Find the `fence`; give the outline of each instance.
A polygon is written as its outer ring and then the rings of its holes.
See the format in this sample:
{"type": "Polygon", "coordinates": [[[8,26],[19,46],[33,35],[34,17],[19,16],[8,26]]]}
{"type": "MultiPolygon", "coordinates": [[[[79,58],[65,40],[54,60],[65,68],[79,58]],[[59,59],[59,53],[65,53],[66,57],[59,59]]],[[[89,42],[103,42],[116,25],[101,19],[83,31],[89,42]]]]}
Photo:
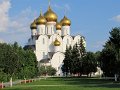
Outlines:
{"type": "Polygon", "coordinates": [[[0,88],[11,87],[14,85],[22,84],[29,83],[39,80],[48,78],[46,77],[39,77],[41,78],[28,79],[20,80],[14,81],[13,82],[11,77],[9,82],[8,82],[2,83],[4,82],[0,83],[0,88]]]}

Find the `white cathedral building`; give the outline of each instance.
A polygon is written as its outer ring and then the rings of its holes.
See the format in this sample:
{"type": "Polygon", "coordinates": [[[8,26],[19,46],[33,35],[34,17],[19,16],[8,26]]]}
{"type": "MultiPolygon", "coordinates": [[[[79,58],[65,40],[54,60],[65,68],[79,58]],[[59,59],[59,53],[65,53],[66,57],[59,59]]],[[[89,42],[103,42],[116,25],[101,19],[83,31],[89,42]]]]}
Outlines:
{"type": "Polygon", "coordinates": [[[48,8],[48,9],[44,14],[43,16],[41,12],[40,11],[40,16],[36,19],[33,22],[30,27],[31,29],[31,36],[28,41],[27,46],[31,46],[34,51],[35,55],[36,53],[37,61],[40,63],[42,63],[46,65],[50,65],[56,69],[57,71],[56,75],[60,75],[61,76],[63,75],[61,69],[62,64],[63,66],[63,61],[65,57],[64,52],[65,54],[66,48],[66,47],[71,45],[72,46],[81,41],[80,39],[83,39],[84,42],[83,42],[86,47],[85,37],[81,36],[82,35],[71,36],[70,30],[71,32],[71,23],[70,19],[67,18],[67,16],[64,16],[59,23],[58,21],[58,17],[56,13],[51,9],[50,4],[48,8]]]}

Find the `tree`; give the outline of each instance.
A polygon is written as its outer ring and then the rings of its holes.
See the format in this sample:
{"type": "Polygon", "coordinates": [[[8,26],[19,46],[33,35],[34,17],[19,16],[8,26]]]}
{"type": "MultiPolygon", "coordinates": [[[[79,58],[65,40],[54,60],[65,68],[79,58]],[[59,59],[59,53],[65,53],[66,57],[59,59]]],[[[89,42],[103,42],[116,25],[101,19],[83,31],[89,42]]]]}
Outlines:
{"type": "Polygon", "coordinates": [[[45,76],[46,75],[52,76],[56,74],[56,69],[51,66],[49,66],[41,65],[39,68],[39,75],[45,76]]]}
{"type": "Polygon", "coordinates": [[[83,38],[82,35],[79,43],[79,49],[81,57],[85,57],[84,56],[86,53],[85,45],[84,44],[83,38]]]}
{"type": "Polygon", "coordinates": [[[79,72],[80,76],[84,73],[83,68],[84,68],[83,65],[83,59],[86,54],[86,49],[84,43],[84,37],[82,35],[80,41],[78,44],[78,49],[80,54],[79,67],[79,72]]]}
{"type": "Polygon", "coordinates": [[[110,33],[110,36],[104,47],[104,48],[101,53],[101,64],[102,62],[101,67],[103,71],[106,76],[111,76],[115,75],[116,78],[116,75],[120,74],[120,28],[119,27],[115,27],[115,29],[114,27],[110,33]]]}
{"type": "Polygon", "coordinates": [[[116,67],[115,62],[115,52],[113,48],[108,44],[110,43],[106,43],[106,45],[104,49],[102,50],[101,55],[101,69],[102,69],[105,76],[113,76],[115,72],[115,67],[116,69],[115,65],[116,67]]]}
{"type": "Polygon", "coordinates": [[[9,77],[10,76],[3,72],[3,69],[0,69],[0,82],[1,82],[5,81],[4,82],[8,81],[9,77]]]}
{"type": "Polygon", "coordinates": [[[71,67],[72,57],[71,58],[72,54],[71,52],[72,48],[71,46],[66,48],[65,57],[63,61],[64,64],[63,64],[62,68],[63,74],[64,72],[67,77],[68,73],[72,72],[71,71],[71,67]]]}
{"type": "Polygon", "coordinates": [[[68,73],[73,74],[78,74],[80,77],[83,71],[82,68],[82,59],[80,58],[84,57],[86,51],[85,48],[83,40],[83,37],[81,37],[80,42],[76,43],[73,47],[73,49],[70,45],[70,47],[67,47],[65,54],[65,59],[63,61],[64,65],[63,63],[62,71],[66,73],[66,76],[68,73]]]}
{"type": "Polygon", "coordinates": [[[83,73],[86,74],[87,74],[87,77],[90,73],[90,77],[92,72],[96,72],[97,70],[97,60],[95,58],[95,54],[92,52],[87,52],[86,54],[82,59],[83,63],[82,61],[83,69],[83,73]]]}
{"type": "Polygon", "coordinates": [[[73,46],[72,53],[71,51],[72,55],[71,58],[72,56],[71,67],[71,73],[76,74],[78,74],[80,70],[79,69],[81,68],[79,68],[81,64],[79,63],[81,63],[80,60],[80,53],[78,48],[78,44],[77,43],[73,46]]]}
{"type": "Polygon", "coordinates": [[[3,73],[8,76],[15,78],[20,78],[20,79],[24,78],[25,74],[27,76],[25,77],[31,78],[35,76],[37,72],[37,62],[36,57],[33,51],[29,50],[25,50],[16,43],[18,42],[16,42],[13,44],[0,43],[0,68],[1,70],[2,68],[1,73],[3,73]]]}
{"type": "Polygon", "coordinates": [[[47,74],[51,76],[54,76],[56,73],[56,69],[51,66],[48,66],[47,69],[47,74]]]}

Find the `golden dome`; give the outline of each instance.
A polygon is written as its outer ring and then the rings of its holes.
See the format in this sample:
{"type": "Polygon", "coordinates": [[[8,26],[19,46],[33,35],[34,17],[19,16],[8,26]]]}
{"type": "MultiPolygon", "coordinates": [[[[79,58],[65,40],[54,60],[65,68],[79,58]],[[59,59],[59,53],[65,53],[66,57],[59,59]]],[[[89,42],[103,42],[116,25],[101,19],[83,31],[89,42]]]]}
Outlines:
{"type": "Polygon", "coordinates": [[[62,28],[61,23],[57,22],[56,26],[56,30],[61,30],[61,26],[62,28]]]}
{"type": "Polygon", "coordinates": [[[30,26],[31,29],[37,29],[36,21],[34,19],[34,21],[30,26]]]}
{"type": "Polygon", "coordinates": [[[43,16],[41,12],[40,15],[37,19],[36,22],[37,25],[44,24],[45,25],[46,24],[46,20],[44,16],[43,16]]]}
{"type": "Polygon", "coordinates": [[[44,15],[44,16],[48,22],[54,21],[55,23],[57,20],[57,16],[52,10],[50,6],[49,7],[47,11],[44,15]]]}
{"type": "Polygon", "coordinates": [[[54,46],[60,46],[61,43],[59,42],[57,38],[56,38],[54,42],[54,46]]]}
{"type": "Polygon", "coordinates": [[[70,26],[71,25],[71,21],[65,16],[64,17],[60,22],[62,25],[63,26],[70,26]]]}

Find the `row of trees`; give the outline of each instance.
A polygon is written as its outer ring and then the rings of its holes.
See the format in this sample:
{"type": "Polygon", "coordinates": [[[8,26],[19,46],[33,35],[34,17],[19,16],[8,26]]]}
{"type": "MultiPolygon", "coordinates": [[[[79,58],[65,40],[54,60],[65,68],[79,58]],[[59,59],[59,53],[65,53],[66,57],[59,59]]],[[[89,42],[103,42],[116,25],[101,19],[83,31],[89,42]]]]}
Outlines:
{"type": "Polygon", "coordinates": [[[4,43],[0,43],[0,81],[8,81],[10,77],[13,77],[13,79],[20,79],[27,78],[31,78],[35,76],[38,70],[37,69],[37,62],[36,57],[32,50],[25,50],[16,43],[12,44],[14,45],[4,43]]]}
{"type": "Polygon", "coordinates": [[[81,74],[86,74],[88,77],[89,73],[91,75],[92,72],[96,72],[97,68],[97,61],[94,53],[92,52],[86,52],[83,42],[83,38],[81,36],[81,40],[78,45],[77,42],[73,47],[73,49],[70,45],[70,47],[67,47],[65,54],[65,58],[63,62],[64,63],[62,69],[63,73],[66,74],[66,77],[69,73],[70,75],[77,74],[79,76],[83,75],[81,74]]]}
{"type": "Polygon", "coordinates": [[[120,27],[115,27],[115,29],[114,27],[110,33],[109,39],[106,42],[102,50],[103,51],[97,51],[96,53],[90,52],[86,52],[86,51],[83,44],[81,43],[83,43],[82,38],[80,42],[80,43],[73,46],[73,49],[71,46],[66,49],[65,55],[64,64],[62,68],[62,70],[66,75],[71,74],[78,74],[79,76],[83,74],[91,74],[91,72],[96,72],[98,66],[99,67],[101,68],[103,72],[103,76],[111,77],[115,76],[115,78],[118,78],[120,75],[120,27]]]}

